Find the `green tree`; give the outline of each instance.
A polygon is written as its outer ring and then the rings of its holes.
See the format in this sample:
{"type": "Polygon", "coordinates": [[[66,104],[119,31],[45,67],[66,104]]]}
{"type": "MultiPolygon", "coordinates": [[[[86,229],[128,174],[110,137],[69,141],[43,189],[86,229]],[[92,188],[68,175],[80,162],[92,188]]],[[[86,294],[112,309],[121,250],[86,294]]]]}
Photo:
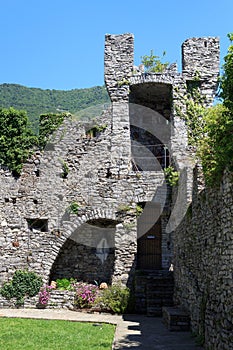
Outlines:
{"type": "Polygon", "coordinates": [[[63,122],[66,117],[70,116],[70,114],[66,113],[50,113],[46,114],[40,115],[39,132],[39,147],[43,149],[46,145],[52,133],[58,129],[58,128],[63,122]]]}
{"type": "Polygon", "coordinates": [[[162,62],[162,59],[165,57],[166,53],[164,50],[162,57],[155,55],[154,54],[152,49],[150,55],[145,55],[141,57],[141,61],[143,65],[144,64],[145,67],[147,72],[161,73],[165,71],[169,64],[169,62],[162,62]]]}
{"type": "Polygon", "coordinates": [[[204,136],[199,145],[199,149],[202,161],[206,182],[210,185],[214,185],[218,184],[222,177],[225,168],[227,168],[231,171],[233,171],[233,96],[233,47],[232,43],[233,39],[233,34],[228,35],[231,43],[228,49],[227,55],[224,57],[225,62],[223,66],[224,72],[220,81],[221,93],[220,95],[223,100],[222,105],[218,105],[209,109],[205,115],[204,120],[204,136]]]}
{"type": "Polygon", "coordinates": [[[16,84],[0,84],[0,107],[4,108],[8,108],[12,107],[18,110],[26,110],[34,132],[34,133],[38,134],[39,122],[39,116],[42,114],[70,112],[70,113],[75,114],[80,111],[84,110],[89,107],[109,103],[109,97],[106,88],[103,86],[96,86],[91,88],[79,89],[75,89],[66,91],[62,90],[44,90],[37,88],[30,88],[16,84]]]}
{"type": "Polygon", "coordinates": [[[223,104],[228,108],[230,113],[233,114],[233,33],[227,34],[231,44],[228,49],[228,52],[224,59],[225,62],[223,66],[224,70],[223,77],[222,75],[221,82],[221,93],[220,95],[223,99],[223,104]]]}
{"type": "Polygon", "coordinates": [[[0,138],[0,164],[8,167],[12,171],[14,175],[18,176],[22,170],[22,166],[23,162],[27,159],[33,146],[37,143],[37,138],[32,132],[29,124],[27,115],[25,111],[20,111],[13,108],[6,109],[2,108],[0,110],[0,127],[1,131],[0,138]]]}
{"type": "Polygon", "coordinates": [[[202,162],[205,178],[208,185],[212,186],[218,184],[221,178],[226,167],[232,171],[233,169],[233,161],[232,157],[233,151],[233,120],[232,115],[226,107],[222,103],[208,109],[207,113],[204,116],[204,137],[199,140],[199,152],[202,162]]]}

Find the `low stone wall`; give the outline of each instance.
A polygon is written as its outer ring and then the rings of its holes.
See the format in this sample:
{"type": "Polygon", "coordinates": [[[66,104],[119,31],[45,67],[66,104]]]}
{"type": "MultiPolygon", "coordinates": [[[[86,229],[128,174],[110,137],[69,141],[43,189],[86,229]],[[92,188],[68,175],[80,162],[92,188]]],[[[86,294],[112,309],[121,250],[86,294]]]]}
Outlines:
{"type": "MultiPolygon", "coordinates": [[[[233,184],[229,174],[225,174],[223,180],[219,189],[205,189],[199,194],[197,186],[194,192],[193,201],[183,221],[175,233],[174,241],[175,267],[175,302],[186,308],[190,312],[192,330],[197,333],[205,345],[206,349],[217,350],[228,350],[233,349],[233,300],[232,296],[233,286],[233,184]]],[[[195,183],[198,184],[197,178],[195,183]]]]}
{"type": "MultiPolygon", "coordinates": [[[[74,309],[74,300],[75,292],[71,291],[52,290],[50,294],[50,298],[48,303],[49,304],[44,307],[47,309],[52,309],[56,308],[58,309],[62,308],[72,310],[74,309]]],[[[44,308],[38,305],[39,297],[38,295],[32,298],[25,298],[24,304],[23,307],[26,308],[44,308]]],[[[16,308],[15,303],[15,299],[8,300],[2,297],[0,297],[0,308],[16,308]]]]}

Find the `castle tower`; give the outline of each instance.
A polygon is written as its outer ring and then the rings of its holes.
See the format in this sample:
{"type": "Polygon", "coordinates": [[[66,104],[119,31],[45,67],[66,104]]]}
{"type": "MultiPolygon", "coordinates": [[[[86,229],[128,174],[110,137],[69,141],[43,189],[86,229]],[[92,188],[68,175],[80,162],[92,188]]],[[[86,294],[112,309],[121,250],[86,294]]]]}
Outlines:
{"type": "MultiPolygon", "coordinates": [[[[166,267],[172,255],[167,246],[167,242],[170,242],[170,237],[167,232],[171,233],[179,223],[177,220],[183,217],[192,198],[193,158],[189,148],[187,128],[184,119],[178,110],[185,114],[186,105],[184,97],[192,86],[198,86],[207,106],[211,105],[214,99],[218,82],[219,70],[219,39],[215,37],[208,37],[187,39],[182,46],[182,73],[178,72],[176,64],[171,64],[165,71],[158,73],[144,72],[140,69],[134,69],[134,38],[132,34],[127,33],[120,35],[106,35],[105,42],[105,82],[112,104],[112,126],[110,171],[113,177],[120,177],[135,169],[131,164],[136,164],[136,169],[142,170],[144,174],[150,171],[160,171],[168,166],[170,161],[176,167],[183,179],[182,190],[179,194],[180,201],[178,211],[173,210],[175,214],[173,219],[169,221],[168,230],[163,223],[167,220],[162,218],[162,268],[166,267]],[[160,166],[157,170],[150,167],[155,159],[160,166]],[[149,157],[141,151],[149,148],[149,157]]],[[[153,200],[158,207],[162,203],[153,200]]]]}
{"type": "Polygon", "coordinates": [[[111,166],[110,171],[113,176],[120,176],[127,173],[131,166],[131,147],[130,138],[129,115],[129,107],[128,103],[129,89],[129,85],[128,83],[133,70],[134,50],[133,34],[113,35],[107,34],[105,40],[105,82],[112,104],[112,135],[111,144],[112,148],[111,161],[111,166]]]}
{"type": "Polygon", "coordinates": [[[186,82],[191,81],[195,79],[199,79],[200,83],[200,89],[202,94],[206,96],[207,106],[212,104],[216,91],[218,82],[219,70],[219,60],[220,52],[219,37],[202,37],[200,38],[194,38],[188,39],[183,43],[182,48],[182,75],[186,82]]]}

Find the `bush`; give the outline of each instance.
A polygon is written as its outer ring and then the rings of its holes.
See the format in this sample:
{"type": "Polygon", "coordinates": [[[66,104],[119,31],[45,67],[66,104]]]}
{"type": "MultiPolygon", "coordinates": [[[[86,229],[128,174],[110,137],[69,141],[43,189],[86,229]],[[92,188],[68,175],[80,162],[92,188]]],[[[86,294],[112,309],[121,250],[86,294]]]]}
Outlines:
{"type": "Polygon", "coordinates": [[[165,71],[169,64],[169,62],[162,62],[162,59],[165,57],[166,53],[164,50],[163,54],[161,59],[160,56],[154,55],[153,50],[151,50],[150,55],[145,55],[141,57],[141,61],[142,63],[145,67],[147,72],[160,73],[161,73],[165,71]]]}
{"type": "Polygon", "coordinates": [[[5,283],[1,289],[0,290],[0,294],[7,299],[16,298],[16,305],[21,305],[24,303],[24,299],[26,296],[31,297],[37,295],[42,285],[42,278],[33,272],[17,270],[14,274],[14,275],[11,282],[5,283]]]}
{"type": "Polygon", "coordinates": [[[75,299],[75,305],[79,308],[90,308],[94,303],[96,299],[98,291],[98,286],[96,285],[86,283],[82,282],[79,282],[74,285],[74,287],[76,292],[75,299]]]}
{"type": "Polygon", "coordinates": [[[39,304],[41,305],[45,305],[43,306],[47,305],[50,298],[50,293],[53,288],[52,286],[44,285],[45,286],[41,287],[39,294],[39,304]]]}
{"type": "Polygon", "coordinates": [[[14,176],[19,176],[21,172],[23,164],[27,159],[32,152],[32,148],[36,145],[38,141],[36,136],[32,132],[29,124],[27,115],[25,111],[18,111],[13,108],[5,109],[0,107],[0,126],[1,130],[0,141],[1,146],[0,151],[0,164],[8,167],[12,172],[14,176]]]}
{"type": "Polygon", "coordinates": [[[57,279],[56,282],[56,288],[60,290],[73,290],[74,288],[74,284],[76,281],[75,279],[71,278],[72,279],[63,278],[61,279],[57,279]]]}
{"type": "Polygon", "coordinates": [[[119,284],[115,284],[108,288],[101,291],[97,299],[96,300],[96,304],[98,304],[102,309],[106,309],[110,310],[115,313],[120,314],[124,313],[126,310],[128,305],[130,294],[130,292],[128,288],[123,286],[119,284]]]}

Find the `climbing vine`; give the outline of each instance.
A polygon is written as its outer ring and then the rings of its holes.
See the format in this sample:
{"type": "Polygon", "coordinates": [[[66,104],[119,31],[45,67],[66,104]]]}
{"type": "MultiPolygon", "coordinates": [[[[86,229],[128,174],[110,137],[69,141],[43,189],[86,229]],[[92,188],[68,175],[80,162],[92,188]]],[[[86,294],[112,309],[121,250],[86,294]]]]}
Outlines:
{"type": "Polygon", "coordinates": [[[233,34],[229,34],[228,36],[231,42],[226,56],[225,57],[224,72],[220,81],[221,93],[220,95],[224,103],[215,106],[207,110],[204,117],[204,124],[203,137],[199,143],[199,152],[202,160],[203,168],[206,180],[207,183],[212,186],[218,184],[222,177],[224,171],[227,167],[232,173],[233,169],[233,156],[232,158],[233,150],[233,47],[232,43],[233,39],[233,34]]]}
{"type": "Polygon", "coordinates": [[[50,114],[44,114],[40,116],[39,133],[39,147],[43,149],[46,145],[50,136],[54,131],[58,129],[58,127],[62,124],[64,120],[69,114],[65,113],[56,114],[52,113],[48,113],[50,114]]]}
{"type": "Polygon", "coordinates": [[[169,185],[173,187],[173,186],[177,186],[178,185],[179,177],[179,172],[175,170],[176,169],[172,166],[170,166],[164,169],[165,177],[169,185]]]}
{"type": "Polygon", "coordinates": [[[181,96],[178,92],[178,99],[186,106],[184,111],[180,106],[176,105],[176,111],[179,116],[184,120],[187,126],[188,137],[188,141],[190,145],[194,146],[198,146],[199,141],[203,136],[203,131],[205,123],[204,117],[207,111],[205,104],[205,97],[201,95],[200,87],[200,83],[198,74],[197,72],[192,81],[186,83],[186,89],[187,93],[181,96]]]}
{"type": "Polygon", "coordinates": [[[32,132],[29,124],[27,115],[25,111],[20,111],[13,108],[6,109],[2,108],[0,110],[0,126],[1,130],[0,139],[0,164],[8,167],[12,172],[14,176],[19,176],[22,169],[23,162],[27,159],[32,151],[33,146],[37,144],[37,138],[32,132]]]}
{"type": "Polygon", "coordinates": [[[198,74],[191,83],[187,84],[187,94],[180,97],[186,106],[184,111],[178,106],[175,111],[185,120],[187,126],[189,143],[197,148],[197,154],[202,162],[203,169],[206,182],[209,186],[217,186],[221,180],[224,171],[227,167],[232,173],[233,169],[233,107],[233,47],[232,43],[233,39],[233,34],[228,35],[231,42],[223,65],[224,71],[223,75],[220,80],[220,95],[222,103],[209,108],[205,108],[205,98],[202,97],[199,86],[200,84],[198,74]]]}

